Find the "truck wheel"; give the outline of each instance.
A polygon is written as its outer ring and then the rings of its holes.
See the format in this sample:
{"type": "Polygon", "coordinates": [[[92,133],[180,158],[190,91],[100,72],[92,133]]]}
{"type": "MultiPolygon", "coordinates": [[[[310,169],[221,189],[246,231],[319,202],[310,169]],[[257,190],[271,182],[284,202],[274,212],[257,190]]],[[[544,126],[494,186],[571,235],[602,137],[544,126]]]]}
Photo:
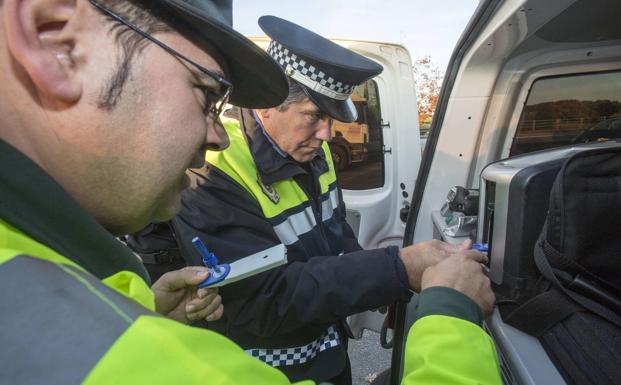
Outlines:
{"type": "Polygon", "coordinates": [[[338,171],[341,171],[345,169],[349,166],[348,156],[347,155],[347,151],[341,147],[340,146],[338,147],[334,147],[331,149],[333,160],[338,171]]]}

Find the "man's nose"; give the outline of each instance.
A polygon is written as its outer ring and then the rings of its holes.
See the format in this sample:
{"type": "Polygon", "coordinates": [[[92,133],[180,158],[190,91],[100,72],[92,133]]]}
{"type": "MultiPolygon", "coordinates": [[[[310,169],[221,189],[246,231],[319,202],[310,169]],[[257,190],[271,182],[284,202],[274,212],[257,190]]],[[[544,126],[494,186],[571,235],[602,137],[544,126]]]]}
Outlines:
{"type": "Polygon", "coordinates": [[[332,124],[332,119],[329,118],[324,120],[320,120],[318,129],[317,130],[315,136],[318,139],[324,141],[330,141],[332,138],[331,128],[332,124]]]}
{"type": "Polygon", "coordinates": [[[229,139],[228,135],[225,130],[222,122],[219,117],[216,119],[209,117],[207,120],[206,147],[210,150],[215,151],[221,151],[225,149],[229,146],[229,139]]]}

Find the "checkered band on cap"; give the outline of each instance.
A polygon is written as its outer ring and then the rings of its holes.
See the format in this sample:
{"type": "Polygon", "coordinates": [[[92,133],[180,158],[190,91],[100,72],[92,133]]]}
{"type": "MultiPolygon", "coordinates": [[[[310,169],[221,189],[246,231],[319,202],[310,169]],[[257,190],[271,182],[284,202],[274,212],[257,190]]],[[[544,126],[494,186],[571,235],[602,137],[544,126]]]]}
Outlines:
{"type": "Polygon", "coordinates": [[[340,338],[335,326],[331,325],[327,330],[320,338],[304,346],[280,349],[252,349],[246,350],[246,353],[260,360],[273,367],[278,367],[303,364],[313,359],[319,352],[338,346],[340,343],[340,338]]]}
{"type": "Polygon", "coordinates": [[[350,96],[354,89],[355,85],[346,84],[327,75],[322,71],[307,62],[276,41],[272,41],[268,47],[267,53],[279,63],[284,69],[286,74],[292,78],[313,90],[331,98],[339,100],[346,100],[350,96]]]}

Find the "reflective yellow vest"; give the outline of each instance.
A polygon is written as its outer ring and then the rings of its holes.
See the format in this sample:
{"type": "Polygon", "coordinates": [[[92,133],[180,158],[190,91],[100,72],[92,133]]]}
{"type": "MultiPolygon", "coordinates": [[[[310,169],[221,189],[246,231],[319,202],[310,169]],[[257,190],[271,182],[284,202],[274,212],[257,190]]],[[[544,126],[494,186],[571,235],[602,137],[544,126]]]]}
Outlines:
{"type": "MultiPolygon", "coordinates": [[[[153,294],[143,280],[133,273],[121,272],[100,281],[66,258],[0,220],[0,364],[0,384],[85,384],[90,385],[229,384],[268,385],[289,384],[288,379],[279,371],[245,354],[243,350],[226,338],[208,330],[186,326],[157,315],[154,311],[153,294]]],[[[477,325],[455,318],[436,315],[419,319],[410,330],[407,342],[403,385],[457,384],[501,384],[493,342],[477,325]]],[[[312,384],[307,380],[299,384],[312,384]]]]}
{"type": "Polygon", "coordinates": [[[329,169],[319,176],[319,191],[317,213],[310,206],[308,195],[293,178],[284,179],[269,185],[263,184],[238,120],[226,119],[223,123],[230,140],[230,145],[226,150],[217,152],[207,151],[206,161],[217,168],[231,178],[249,193],[260,206],[264,216],[271,224],[279,240],[288,247],[297,247],[298,241],[304,245],[303,250],[310,255],[338,255],[342,253],[342,233],[339,202],[334,166],[328,145],[324,141],[322,148],[329,169]]]}
{"type": "MultiPolygon", "coordinates": [[[[20,385],[25,384],[151,385],[178,384],[190,385],[221,384],[277,385],[290,383],[285,375],[249,356],[238,346],[223,336],[205,329],[189,327],[160,316],[154,312],[154,296],[145,281],[134,272],[109,267],[110,275],[100,280],[78,264],[11,225],[38,216],[14,210],[3,210],[12,214],[12,222],[6,217],[0,218],[0,384],[20,385]]],[[[493,346],[488,336],[476,325],[459,319],[441,316],[427,316],[416,322],[409,334],[415,341],[408,341],[405,384],[458,383],[499,383],[493,346]]],[[[8,209],[23,208],[39,214],[40,221],[49,220],[44,231],[33,225],[31,230],[60,250],[89,250],[87,236],[103,232],[97,241],[102,250],[119,250],[115,240],[102,229],[90,232],[78,226],[97,226],[80,217],[79,207],[68,208],[72,214],[54,216],[54,211],[64,209],[36,199],[47,199],[40,190],[45,184],[55,198],[69,202],[70,198],[38,168],[15,150],[0,141],[0,157],[5,157],[0,165],[5,167],[0,186],[5,187],[0,198],[0,208],[8,209]],[[64,239],[68,234],[75,235],[76,239],[64,239]],[[65,228],[61,231],[55,231],[54,225],[65,228]],[[73,249],[69,246],[76,243],[82,246],[73,249]],[[54,224],[54,219],[67,222],[54,224]]],[[[121,267],[135,265],[134,260],[117,261],[121,267]]],[[[129,252],[121,258],[132,258],[129,252]]]]}

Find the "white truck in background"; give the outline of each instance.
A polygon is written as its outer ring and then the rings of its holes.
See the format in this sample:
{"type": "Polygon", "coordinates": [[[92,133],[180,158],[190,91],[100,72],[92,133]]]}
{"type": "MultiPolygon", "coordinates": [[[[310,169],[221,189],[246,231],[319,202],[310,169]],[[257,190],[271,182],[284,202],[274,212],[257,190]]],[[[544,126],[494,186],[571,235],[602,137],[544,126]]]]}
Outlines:
{"type": "Polygon", "coordinates": [[[368,103],[366,95],[368,95],[368,84],[363,87],[359,87],[352,95],[352,100],[358,112],[358,117],[356,121],[349,123],[334,121],[331,128],[332,139],[329,143],[335,165],[340,172],[345,170],[355,163],[363,163],[368,160],[369,140],[369,126],[367,123],[369,120],[368,103]]]}

